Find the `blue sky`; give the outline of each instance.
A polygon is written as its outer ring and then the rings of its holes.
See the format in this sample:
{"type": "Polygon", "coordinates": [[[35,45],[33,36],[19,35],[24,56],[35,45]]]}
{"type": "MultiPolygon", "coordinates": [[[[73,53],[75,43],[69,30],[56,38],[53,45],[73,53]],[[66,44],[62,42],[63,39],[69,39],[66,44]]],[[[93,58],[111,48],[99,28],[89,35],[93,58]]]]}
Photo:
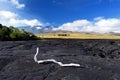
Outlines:
{"type": "Polygon", "coordinates": [[[104,32],[112,31],[115,32],[119,32],[118,30],[120,25],[118,24],[120,20],[120,0],[0,0],[0,16],[2,16],[1,20],[0,18],[1,23],[5,25],[21,26],[30,25],[28,26],[40,25],[47,26],[45,25],[57,26],[59,27],[55,27],[54,30],[58,30],[59,29],[63,30],[80,31],[92,31],[90,32],[97,30],[97,28],[98,28],[102,29],[100,31],[98,30],[97,32],[103,31],[104,32]],[[109,21],[110,23],[112,22],[110,21],[115,22],[111,24],[113,26],[108,25],[109,21]],[[106,26],[102,26],[107,24],[107,25],[104,31],[103,28],[106,26]],[[5,14],[10,14],[7,16],[5,16],[5,14]],[[102,24],[99,24],[100,23],[102,24]]]}
{"type": "Polygon", "coordinates": [[[116,17],[120,17],[120,0],[23,0],[23,3],[27,4],[26,5],[25,9],[24,7],[23,13],[24,11],[26,15],[27,14],[31,15],[31,17],[33,16],[38,19],[44,21],[42,22],[54,23],[54,25],[60,25],[66,22],[70,22],[74,20],[81,19],[85,19],[92,20],[93,18],[101,16],[107,18],[116,17]]]}

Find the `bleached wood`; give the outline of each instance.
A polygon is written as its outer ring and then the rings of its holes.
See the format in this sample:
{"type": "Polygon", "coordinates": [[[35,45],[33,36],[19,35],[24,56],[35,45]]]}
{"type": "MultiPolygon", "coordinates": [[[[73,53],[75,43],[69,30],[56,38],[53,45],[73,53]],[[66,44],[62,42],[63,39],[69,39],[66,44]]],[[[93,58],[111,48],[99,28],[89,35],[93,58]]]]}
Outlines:
{"type": "Polygon", "coordinates": [[[39,47],[37,47],[36,52],[36,54],[34,56],[34,61],[38,63],[39,64],[41,64],[47,62],[52,62],[57,64],[61,66],[74,66],[79,67],[81,65],[79,64],[73,63],[65,64],[61,63],[63,62],[59,62],[54,59],[50,59],[42,60],[37,60],[37,56],[39,52],[39,47]]]}

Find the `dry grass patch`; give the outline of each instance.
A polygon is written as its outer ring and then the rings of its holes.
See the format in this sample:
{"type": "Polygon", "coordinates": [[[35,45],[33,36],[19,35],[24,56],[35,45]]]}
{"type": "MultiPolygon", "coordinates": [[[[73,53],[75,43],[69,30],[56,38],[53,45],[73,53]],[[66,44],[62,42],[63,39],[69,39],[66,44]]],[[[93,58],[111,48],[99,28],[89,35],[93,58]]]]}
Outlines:
{"type": "Polygon", "coordinates": [[[66,38],[71,39],[69,38],[74,39],[120,39],[120,36],[111,35],[107,34],[94,34],[80,33],[75,33],[65,32],[67,33],[61,32],[57,32],[59,33],[49,33],[39,34],[36,36],[43,38],[66,38]]]}

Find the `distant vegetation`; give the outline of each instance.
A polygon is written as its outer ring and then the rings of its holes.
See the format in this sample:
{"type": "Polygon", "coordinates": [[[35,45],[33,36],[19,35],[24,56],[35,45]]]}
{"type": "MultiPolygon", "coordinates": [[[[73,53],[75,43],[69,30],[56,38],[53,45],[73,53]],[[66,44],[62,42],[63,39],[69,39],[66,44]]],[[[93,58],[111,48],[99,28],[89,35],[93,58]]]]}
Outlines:
{"type": "Polygon", "coordinates": [[[24,30],[19,30],[19,29],[12,26],[8,27],[6,26],[2,26],[4,25],[0,24],[0,40],[3,41],[16,40],[34,40],[38,39],[35,35],[29,32],[27,32],[24,30]]]}
{"type": "Polygon", "coordinates": [[[58,34],[58,36],[70,36],[70,34],[58,34]]]}

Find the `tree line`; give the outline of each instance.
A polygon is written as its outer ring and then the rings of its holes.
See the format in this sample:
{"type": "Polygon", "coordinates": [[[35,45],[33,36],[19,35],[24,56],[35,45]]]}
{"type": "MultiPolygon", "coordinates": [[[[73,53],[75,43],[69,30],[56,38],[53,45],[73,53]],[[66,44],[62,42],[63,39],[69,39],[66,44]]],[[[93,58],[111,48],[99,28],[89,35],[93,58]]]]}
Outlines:
{"type": "Polygon", "coordinates": [[[3,41],[16,40],[14,41],[19,40],[34,40],[38,39],[37,36],[36,36],[32,33],[25,31],[24,29],[20,30],[19,29],[12,26],[6,27],[8,26],[2,26],[4,25],[0,24],[0,40],[3,41]]]}

